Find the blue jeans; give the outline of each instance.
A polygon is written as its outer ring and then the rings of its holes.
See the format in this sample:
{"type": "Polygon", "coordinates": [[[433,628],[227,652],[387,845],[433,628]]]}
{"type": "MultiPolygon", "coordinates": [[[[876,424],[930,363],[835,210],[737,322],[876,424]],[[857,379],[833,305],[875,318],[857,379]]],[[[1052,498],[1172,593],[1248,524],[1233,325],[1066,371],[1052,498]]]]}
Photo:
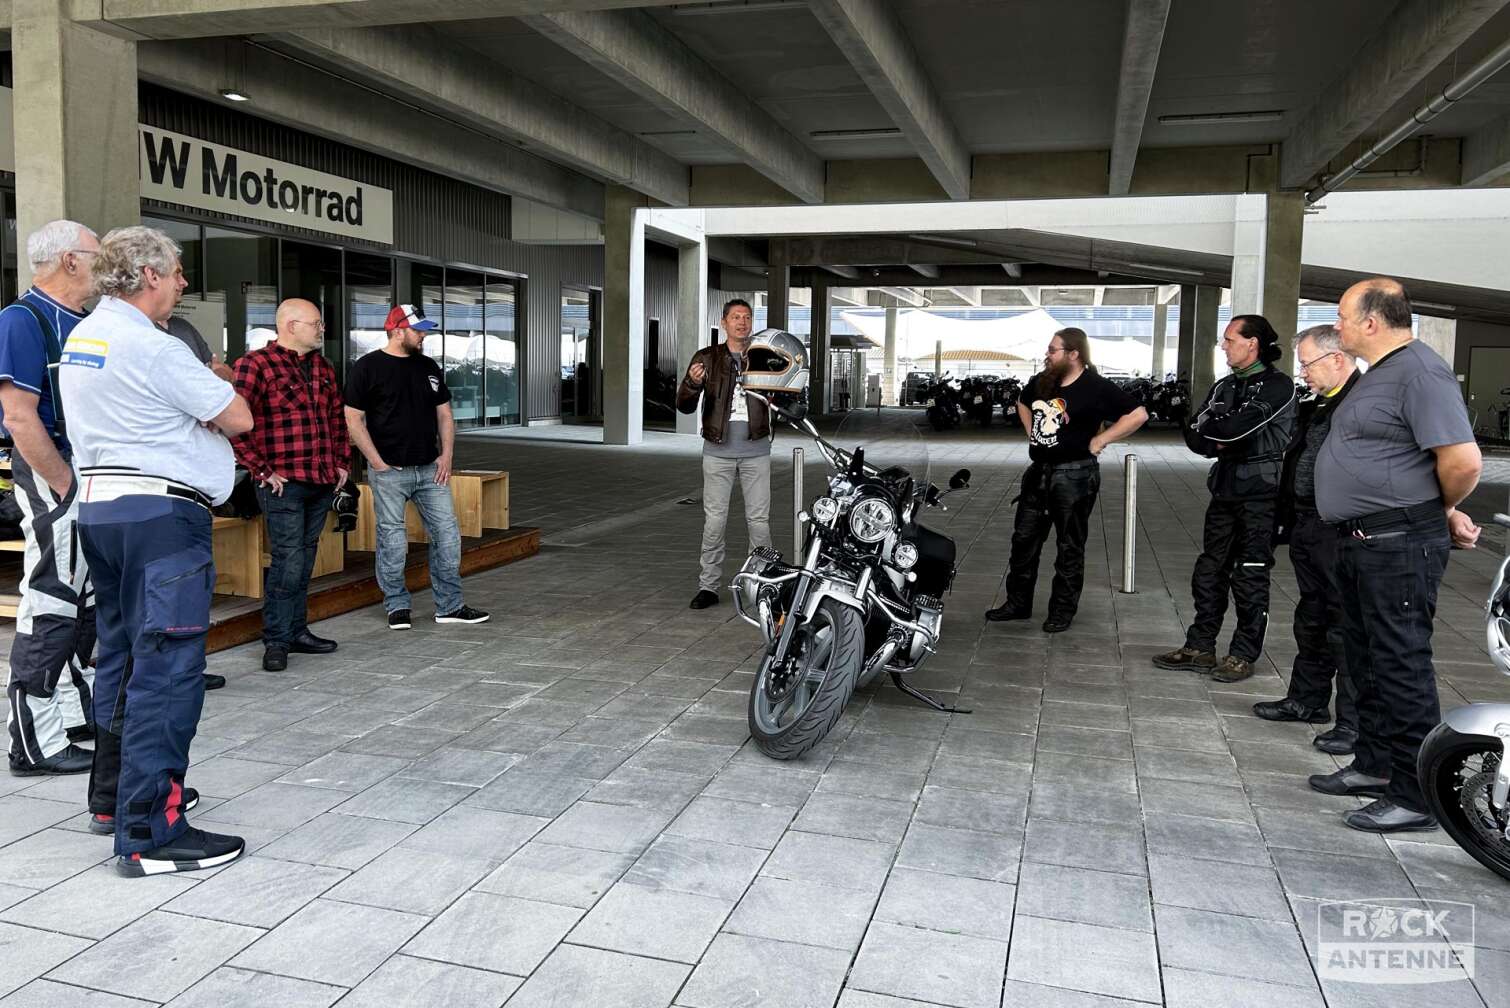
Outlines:
{"type": "Polygon", "coordinates": [[[394,467],[384,471],[368,470],[368,484],[372,492],[377,526],[376,571],[387,612],[411,608],[411,598],[405,584],[404,572],[408,545],[405,515],[407,501],[414,501],[430,539],[428,557],[430,579],[437,614],[451,613],[463,607],[463,598],[459,571],[461,544],[450,488],[435,484],[436,466],[432,463],[421,466],[394,467]]]}
{"type": "Polygon", "coordinates": [[[263,639],[265,644],[288,644],[307,630],[307,591],[325,521],[334,493],[334,486],[289,481],[279,496],[266,487],[257,487],[257,498],[265,516],[270,560],[265,580],[264,626],[263,639]]]}
{"type": "Polygon", "coordinates": [[[90,790],[90,810],[115,815],[115,853],[125,856],[172,842],[189,827],[182,813],[183,783],[203,703],[206,639],[214,580],[211,513],[197,504],[164,496],[131,495],[111,501],[81,504],[78,528],[97,594],[98,654],[93,706],[98,736],[90,790]]]}

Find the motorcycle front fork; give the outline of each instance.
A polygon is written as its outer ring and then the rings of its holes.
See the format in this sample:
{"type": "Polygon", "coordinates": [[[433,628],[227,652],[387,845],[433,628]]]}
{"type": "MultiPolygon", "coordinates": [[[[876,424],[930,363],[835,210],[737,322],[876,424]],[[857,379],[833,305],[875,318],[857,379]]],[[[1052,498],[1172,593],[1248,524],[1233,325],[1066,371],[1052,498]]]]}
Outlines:
{"type": "Polygon", "coordinates": [[[809,539],[808,554],[794,588],[792,600],[781,628],[772,657],[772,668],[780,668],[786,660],[798,621],[796,615],[801,611],[814,580],[822,543],[822,537],[812,532],[809,539]]]}

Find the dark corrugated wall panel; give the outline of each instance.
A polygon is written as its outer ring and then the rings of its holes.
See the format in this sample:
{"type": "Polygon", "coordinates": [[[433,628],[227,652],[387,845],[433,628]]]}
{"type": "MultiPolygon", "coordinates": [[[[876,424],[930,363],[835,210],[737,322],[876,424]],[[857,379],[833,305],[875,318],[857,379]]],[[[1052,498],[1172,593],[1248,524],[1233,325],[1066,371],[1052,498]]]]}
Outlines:
{"type": "Polygon", "coordinates": [[[498,268],[525,275],[522,337],[526,352],[525,405],[530,420],[560,417],[560,308],[562,288],[602,289],[604,256],[602,246],[570,246],[530,245],[509,242],[498,268]]]}
{"type": "MultiPolygon", "coordinates": [[[[140,120],[150,125],[388,189],[394,193],[394,250],[444,261],[508,270],[502,261],[509,245],[509,197],[247,114],[149,84],[140,85],[140,120]]],[[[267,225],[281,233],[331,242],[331,236],[301,228],[267,225]]],[[[217,214],[195,209],[194,215],[237,221],[234,215],[217,214]]],[[[342,237],[338,242],[353,247],[385,247],[342,237]]]]}

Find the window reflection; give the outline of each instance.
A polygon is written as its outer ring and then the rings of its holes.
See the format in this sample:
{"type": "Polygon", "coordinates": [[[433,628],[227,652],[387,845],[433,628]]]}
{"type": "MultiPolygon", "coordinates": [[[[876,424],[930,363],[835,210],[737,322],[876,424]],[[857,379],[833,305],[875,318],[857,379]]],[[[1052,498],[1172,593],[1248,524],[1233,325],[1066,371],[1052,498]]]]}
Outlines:
{"type": "Polygon", "coordinates": [[[482,416],[484,319],[485,307],[482,274],[449,268],[446,272],[443,367],[452,398],[451,403],[453,417],[460,426],[478,425],[482,416]]]}
{"type": "Polygon", "coordinates": [[[347,361],[353,362],[370,352],[381,348],[387,340],[383,325],[393,303],[393,274],[392,261],[386,257],[349,253],[346,257],[346,292],[348,308],[348,340],[346,350],[347,361]]]}
{"type": "Polygon", "coordinates": [[[510,282],[489,277],[486,286],[485,338],[484,343],[486,422],[490,425],[520,423],[519,373],[517,354],[516,305],[516,286],[510,282]]]}

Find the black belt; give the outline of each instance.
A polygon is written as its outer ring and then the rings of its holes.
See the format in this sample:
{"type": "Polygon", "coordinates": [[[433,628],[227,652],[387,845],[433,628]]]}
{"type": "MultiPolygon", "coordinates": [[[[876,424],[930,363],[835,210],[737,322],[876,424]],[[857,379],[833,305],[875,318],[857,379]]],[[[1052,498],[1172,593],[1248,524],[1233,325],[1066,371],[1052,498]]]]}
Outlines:
{"type": "Polygon", "coordinates": [[[207,510],[212,510],[213,504],[210,498],[196,490],[191,488],[170,485],[165,488],[165,495],[187,500],[200,505],[207,510]]]}
{"type": "Polygon", "coordinates": [[[1428,501],[1403,508],[1388,509],[1351,519],[1342,520],[1334,524],[1339,534],[1361,539],[1375,538],[1381,535],[1399,533],[1424,525],[1430,521],[1434,524],[1445,524],[1445,511],[1440,501],[1428,501]]]}
{"type": "Polygon", "coordinates": [[[1058,469],[1076,469],[1097,467],[1099,463],[1097,459],[1093,457],[1085,459],[1063,462],[1045,462],[1033,463],[1043,469],[1053,470],[1058,469]]]}

